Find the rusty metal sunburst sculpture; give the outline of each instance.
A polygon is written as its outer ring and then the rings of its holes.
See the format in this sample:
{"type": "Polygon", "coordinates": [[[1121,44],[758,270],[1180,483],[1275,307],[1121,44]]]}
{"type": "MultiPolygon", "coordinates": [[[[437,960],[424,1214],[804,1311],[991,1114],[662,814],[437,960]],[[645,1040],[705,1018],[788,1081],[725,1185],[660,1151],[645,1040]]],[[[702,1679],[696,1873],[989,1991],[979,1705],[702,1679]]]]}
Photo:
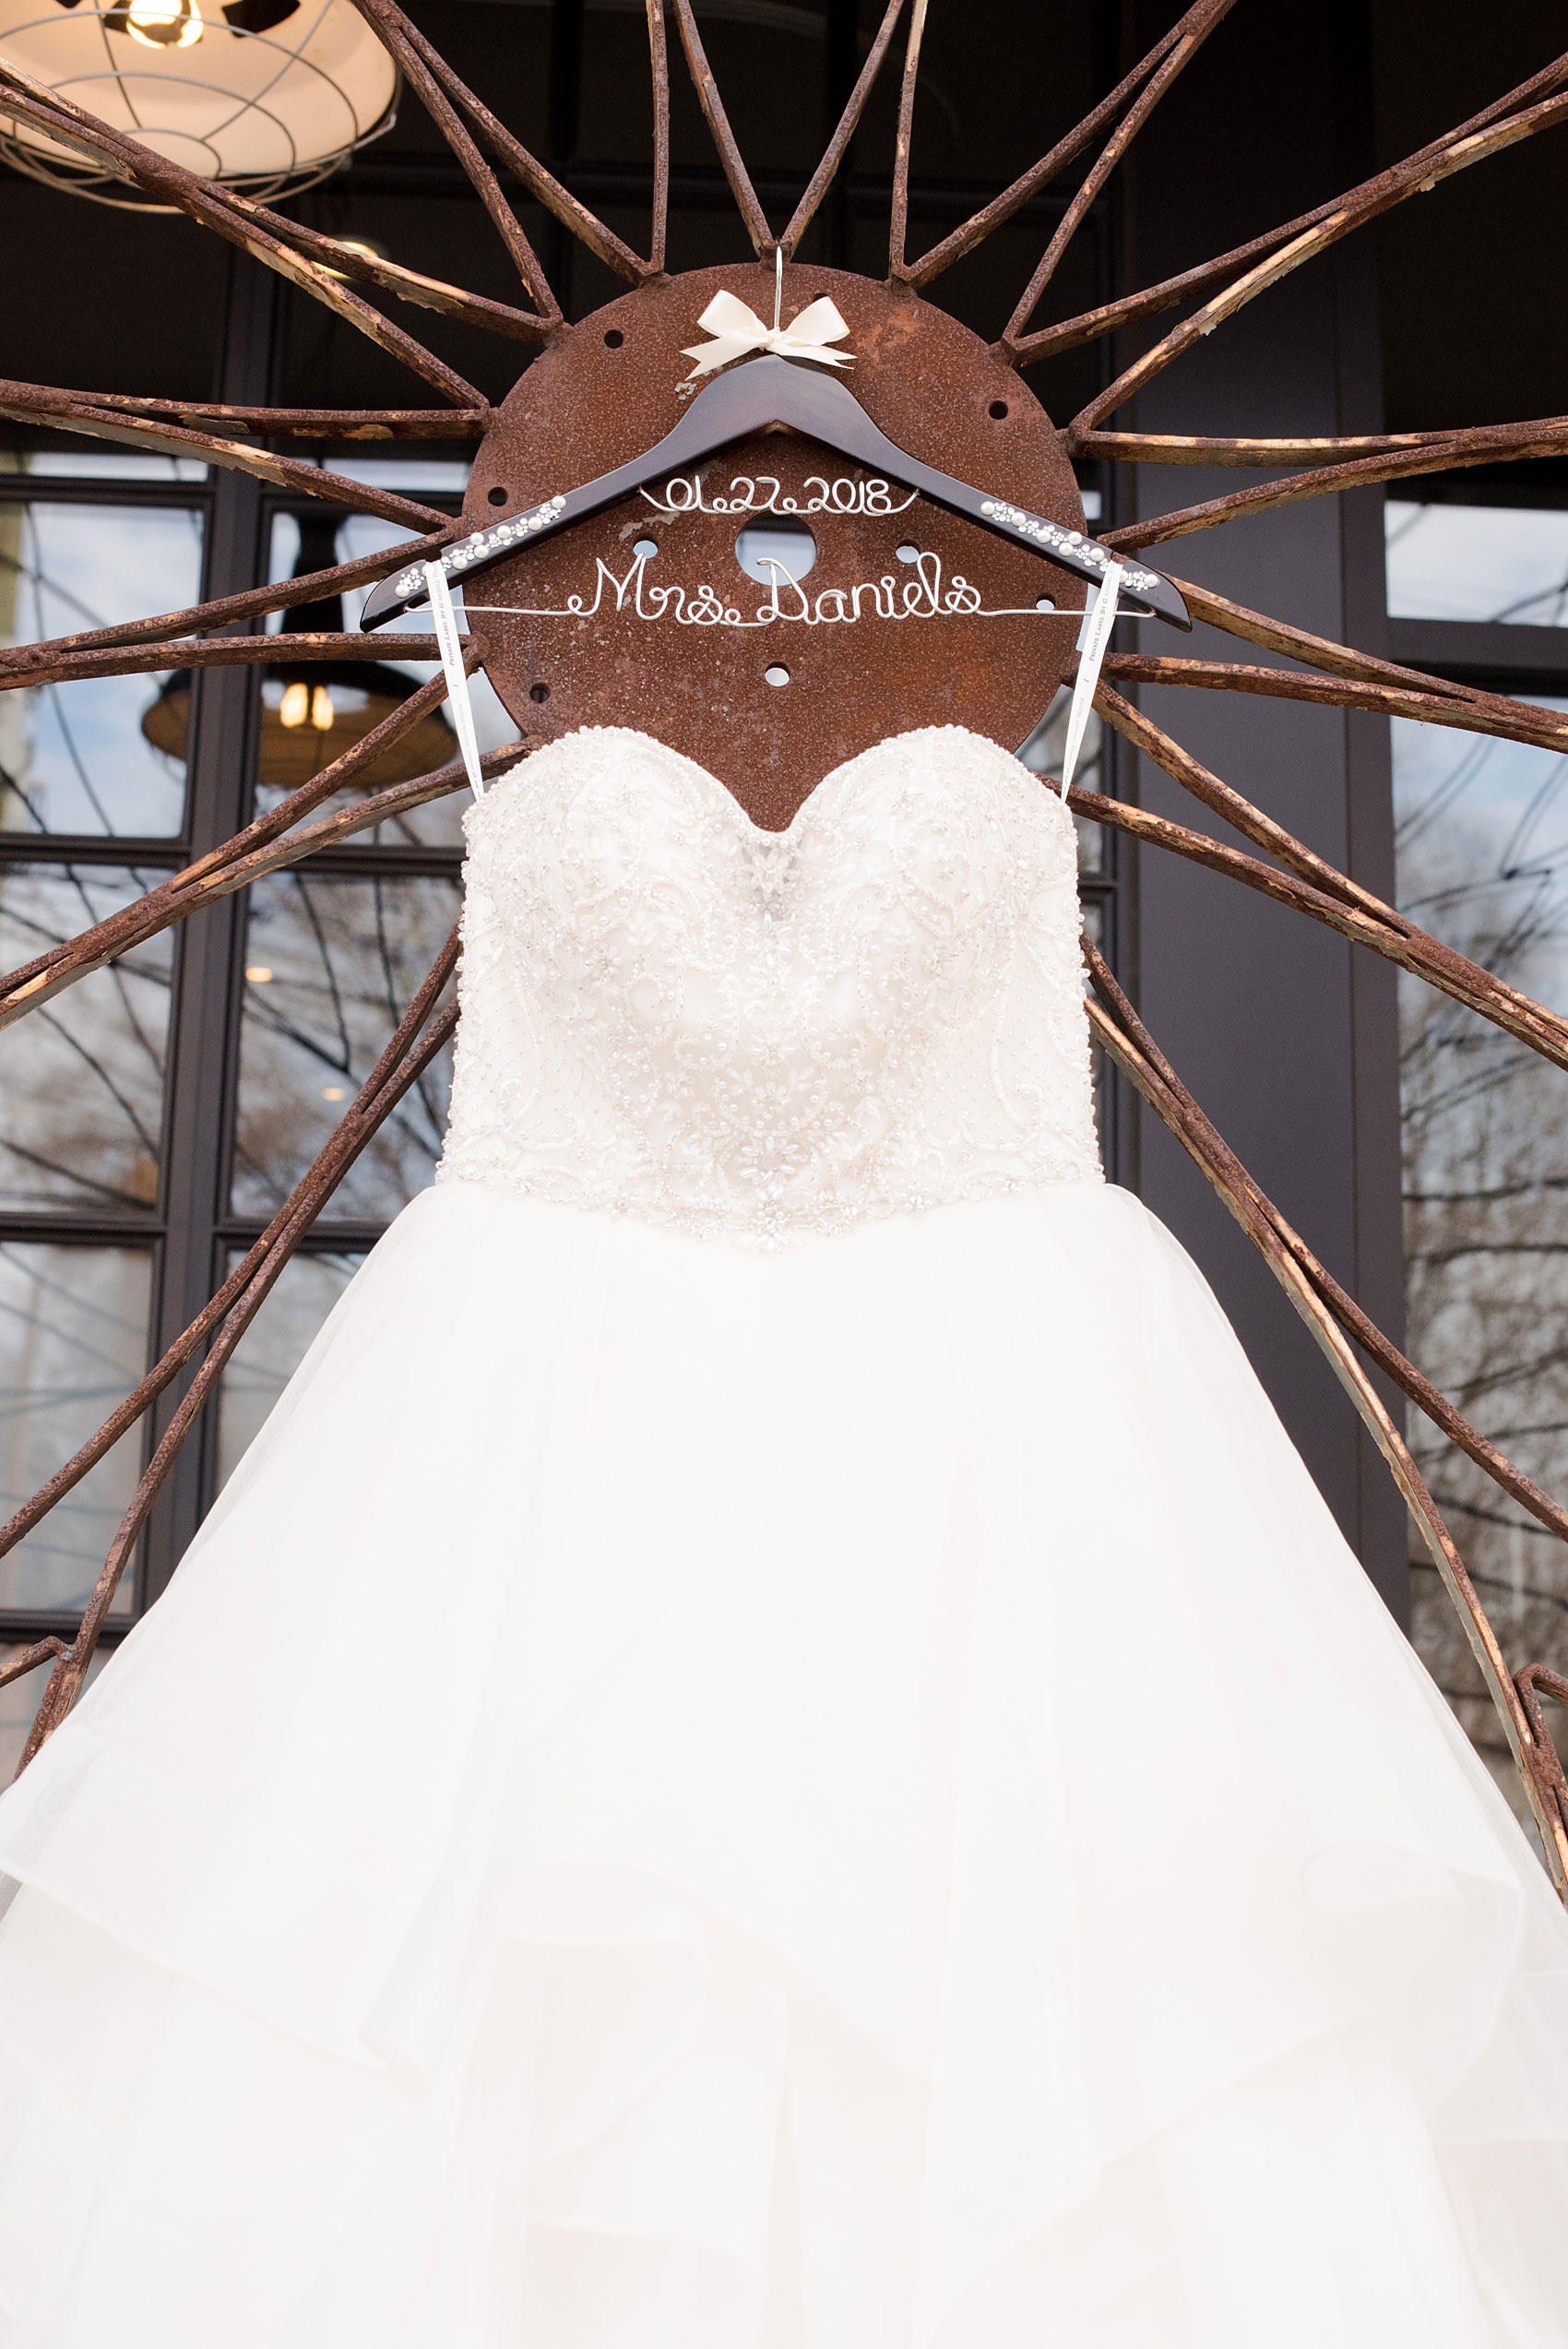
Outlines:
{"type": "MultiPolygon", "coordinates": [[[[688,1],[645,0],[655,116],[652,230],[647,255],[636,253],[545,168],[465,84],[393,0],[354,0],[459,162],[517,268],[522,301],[493,301],[313,230],[166,161],[0,63],[5,112],[277,270],[400,363],[441,405],[374,411],[223,407],[0,383],[0,411],[15,421],[185,455],[413,531],[413,543],[278,585],[0,654],[0,688],[269,660],[276,639],[225,630],[372,582],[481,526],[646,449],[679,413],[677,352],[726,277],[763,310],[780,258],[790,312],[830,290],[854,334],[857,391],[889,435],[937,463],[1082,526],[1071,460],[1268,469],[1266,483],[1103,535],[1127,554],[1350,485],[1568,450],[1568,422],[1336,439],[1172,437],[1116,429],[1116,411],[1190,347],[1287,275],[1406,198],[1568,117],[1568,54],[1429,146],[1345,194],[1197,267],[1052,325],[1034,322],[1064,252],[1139,130],[1235,0],[1197,0],[1095,110],[992,202],[921,256],[909,253],[911,134],[927,0],[889,0],[837,126],[787,227],[775,236],[743,163],[688,1]],[[861,279],[795,261],[889,57],[901,71],[886,280],[861,279]],[[683,58],[760,271],[666,273],[671,49],[683,58]],[[924,297],[934,280],[1087,158],[1081,178],[1000,339],[987,347],[924,297]],[[441,438],[478,445],[461,519],[285,456],[262,444],[441,438]],[[540,354],[500,410],[363,296],[362,288],[499,335],[540,354]],[[1181,319],[1060,430],[1022,382],[1022,368],[1174,309],[1181,319]],[[629,288],[592,316],[569,324],[497,173],[499,164],[629,288]]],[[[1020,624],[975,647],[954,630],[913,654],[888,630],[869,664],[842,627],[818,630],[791,695],[768,694],[714,630],[689,630],[676,724],[669,659],[610,623],[536,695],[539,639],[514,617],[476,626],[469,662],[485,662],[520,737],[485,758],[492,773],[569,726],[628,717],[707,758],[764,823],[788,820],[795,777],[893,730],[950,713],[981,729],[1035,718],[1074,660],[1070,623],[1020,624]],[[720,686],[731,703],[717,750],[701,713],[720,686]]],[[[1311,851],[1133,706],[1117,686],[1170,685],[1325,703],[1568,751],[1568,716],[1376,660],[1178,580],[1194,617],[1292,666],[1132,654],[1108,658],[1097,704],[1102,719],[1258,854],[1095,791],[1070,793],[1078,814],[1262,892],[1418,977],[1566,1070],[1568,1022],[1453,950],[1311,851]]],[[[1094,1034],[1224,1199],[1312,1330],[1382,1452],[1458,1614],[1508,1739],[1557,1889],[1568,1900],[1568,1782],[1542,1716],[1543,1699],[1568,1702],[1568,1682],[1538,1664],[1509,1667],[1443,1519],[1372,1377],[1383,1373],[1514,1502],[1566,1542],[1568,1513],[1480,1435],[1370,1320],[1253,1180],[1182,1083],[1093,946],[1086,946],[1094,1034]]],[[[244,1330],[355,1158],[451,1034],[455,933],[325,1151],[201,1314],[79,1452],[0,1532],[0,1555],[22,1539],[192,1364],[199,1365],[137,1489],[75,1638],[39,1640],[0,1666],[0,1685],[52,1665],[23,1765],[72,1705],[152,1503],[244,1330]]],[[[0,1025],[16,1019],[187,915],[325,846],[466,786],[457,765],[365,793],[331,816],[315,817],[445,698],[437,676],[339,757],[231,840],[113,916],[0,981],[0,1025]]],[[[492,572],[502,606],[564,590],[566,564],[623,551],[628,526],[614,509],[492,572]]],[[[291,662],[374,659],[380,638],[344,632],[290,635],[291,662]]],[[[856,558],[885,561],[897,520],[878,511],[851,517],[856,558]]],[[[1033,559],[989,542],[995,579],[1015,587],[1033,559]]],[[[402,636],[399,651],[434,659],[434,639],[402,636]]],[[[703,554],[702,517],[686,515],[684,544],[703,554]]],[[[952,521],[956,550],[982,535],[952,521]]]]}

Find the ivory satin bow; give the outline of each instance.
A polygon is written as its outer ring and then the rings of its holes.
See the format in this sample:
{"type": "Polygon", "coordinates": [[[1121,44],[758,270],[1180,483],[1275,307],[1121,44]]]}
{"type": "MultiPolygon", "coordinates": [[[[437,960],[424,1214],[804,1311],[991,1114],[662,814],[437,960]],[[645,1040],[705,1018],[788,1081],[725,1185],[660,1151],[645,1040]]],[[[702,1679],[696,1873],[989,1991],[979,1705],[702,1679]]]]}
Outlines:
{"type": "Polygon", "coordinates": [[[846,337],[849,330],[831,298],[823,296],[803,308],[786,327],[768,327],[742,299],[721,290],[700,316],[699,325],[716,339],[705,344],[689,347],[683,352],[695,362],[687,382],[753,352],[766,351],[787,358],[805,359],[836,368],[852,364],[851,356],[830,352],[824,346],[846,337]]]}

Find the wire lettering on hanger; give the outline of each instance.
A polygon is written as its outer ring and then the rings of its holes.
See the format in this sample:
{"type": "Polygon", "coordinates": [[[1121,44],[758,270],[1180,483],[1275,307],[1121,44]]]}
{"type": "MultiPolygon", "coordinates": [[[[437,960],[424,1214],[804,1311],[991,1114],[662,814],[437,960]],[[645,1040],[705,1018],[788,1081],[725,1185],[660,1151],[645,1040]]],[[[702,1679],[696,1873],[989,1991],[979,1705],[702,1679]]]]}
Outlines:
{"type": "Polygon", "coordinates": [[[1064,614],[1051,606],[985,608],[979,590],[960,573],[944,581],[941,558],[922,551],[913,564],[914,576],[901,579],[888,574],[845,587],[824,587],[810,596],[781,562],[761,557],[773,578],[768,595],[751,618],[719,596],[710,583],[700,583],[695,593],[681,585],[649,584],[647,557],[637,555],[621,578],[599,557],[593,595],[571,594],[561,607],[526,607],[467,604],[467,611],[508,616],[583,618],[596,615],[604,607],[607,589],[616,612],[628,609],[643,622],[751,629],[782,623],[812,626],[857,624],[864,615],[893,622],[958,616],[977,618],[1081,616],[1070,606],[1064,614]]]}
{"type": "Polygon", "coordinates": [[[832,512],[846,515],[897,515],[913,504],[919,493],[911,491],[901,504],[894,504],[888,481],[874,477],[866,479],[807,477],[802,489],[818,489],[821,495],[802,502],[780,494],[781,483],[774,476],[734,476],[730,483],[731,497],[706,500],[701,472],[688,476],[673,475],[664,483],[662,499],[644,487],[639,494],[659,513],[670,518],[695,511],[714,514],[778,513],[790,515],[832,512]],[[760,500],[755,494],[766,483],[768,495],[760,500]],[[745,496],[735,495],[743,487],[745,496]]]}

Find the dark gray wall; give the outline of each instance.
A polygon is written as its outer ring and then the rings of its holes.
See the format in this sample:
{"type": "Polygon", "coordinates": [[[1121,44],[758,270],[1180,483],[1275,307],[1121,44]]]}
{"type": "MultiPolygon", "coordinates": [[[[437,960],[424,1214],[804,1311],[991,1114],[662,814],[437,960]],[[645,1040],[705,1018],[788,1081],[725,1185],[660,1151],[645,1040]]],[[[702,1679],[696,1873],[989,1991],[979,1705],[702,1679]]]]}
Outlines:
{"type": "MultiPolygon", "coordinates": [[[[1309,921],[1176,858],[1142,852],[1134,882],[1131,972],[1144,1018],[1243,1161],[1333,1271],[1396,1338],[1403,1326],[1394,972],[1309,921]]],[[[1125,284],[1147,283],[1309,207],[1373,168],[1360,10],[1237,9],[1181,87],[1180,102],[1140,140],[1126,214],[1125,284]]],[[[1348,244],[1265,295],[1168,369],[1116,422],[1149,432],[1341,434],[1381,426],[1374,254],[1348,244]]],[[[1403,1614],[1407,1581],[1404,1511],[1386,1473],[1320,1353],[1250,1245],[1156,1117],[1137,1118],[1136,1185],[1204,1267],[1340,1523],[1392,1605],[1403,1614]]],[[[1372,718],[1248,696],[1162,688],[1139,697],[1149,716],[1310,845],[1386,896],[1394,888],[1387,729],[1372,718]]],[[[1377,650],[1384,626],[1379,493],[1314,501],[1153,550],[1155,562],[1324,636],[1377,650]]],[[[1134,511],[1159,514],[1261,478],[1228,470],[1139,469],[1134,511]]],[[[1158,769],[1139,760],[1134,788],[1144,805],[1240,842],[1158,769]]],[[[1201,628],[1188,645],[1145,625],[1139,649],[1264,662],[1272,656],[1201,628]]],[[[1166,11],[1139,8],[1139,34],[1152,39],[1166,11]]]]}

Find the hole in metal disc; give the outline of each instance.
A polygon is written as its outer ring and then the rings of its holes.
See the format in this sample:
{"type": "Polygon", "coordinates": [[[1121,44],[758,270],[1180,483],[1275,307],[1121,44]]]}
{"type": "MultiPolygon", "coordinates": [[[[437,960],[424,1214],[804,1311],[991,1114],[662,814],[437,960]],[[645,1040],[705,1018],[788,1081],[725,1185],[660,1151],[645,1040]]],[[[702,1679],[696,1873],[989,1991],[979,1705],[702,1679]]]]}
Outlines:
{"type": "Polygon", "coordinates": [[[989,405],[989,415],[995,420],[1004,419],[1009,413],[1008,402],[997,399],[989,405]]]}
{"type": "Polygon", "coordinates": [[[1042,596],[1037,599],[1035,609],[1040,612],[1054,612],[1056,608],[1053,599],[1047,596],[1042,596]]]}
{"type": "Polygon", "coordinates": [[[645,560],[651,560],[659,554],[658,542],[647,537],[642,537],[634,542],[633,554],[645,560]]]}
{"type": "Polygon", "coordinates": [[[507,502],[507,493],[505,487],[501,486],[492,487],[488,495],[490,503],[493,506],[502,506],[507,502]]]}
{"type": "Polygon", "coordinates": [[[735,545],[736,559],[743,572],[765,586],[773,587],[776,577],[780,586],[801,579],[815,565],[818,549],[814,534],[803,523],[770,519],[767,522],[746,526],[740,533],[735,545]]]}
{"type": "Polygon", "coordinates": [[[538,705],[549,700],[550,689],[546,684],[537,683],[529,688],[529,698],[538,705]]]}
{"type": "Polygon", "coordinates": [[[765,679],[771,686],[783,686],[790,681],[790,674],[786,666],[776,663],[768,666],[765,672],[765,679]]]}
{"type": "Polygon", "coordinates": [[[618,329],[612,328],[605,331],[603,338],[606,348],[616,349],[622,347],[624,340],[624,333],[618,329]]]}
{"type": "Polygon", "coordinates": [[[898,546],[896,550],[897,560],[907,564],[913,564],[918,561],[920,550],[911,543],[906,543],[898,546]]]}

